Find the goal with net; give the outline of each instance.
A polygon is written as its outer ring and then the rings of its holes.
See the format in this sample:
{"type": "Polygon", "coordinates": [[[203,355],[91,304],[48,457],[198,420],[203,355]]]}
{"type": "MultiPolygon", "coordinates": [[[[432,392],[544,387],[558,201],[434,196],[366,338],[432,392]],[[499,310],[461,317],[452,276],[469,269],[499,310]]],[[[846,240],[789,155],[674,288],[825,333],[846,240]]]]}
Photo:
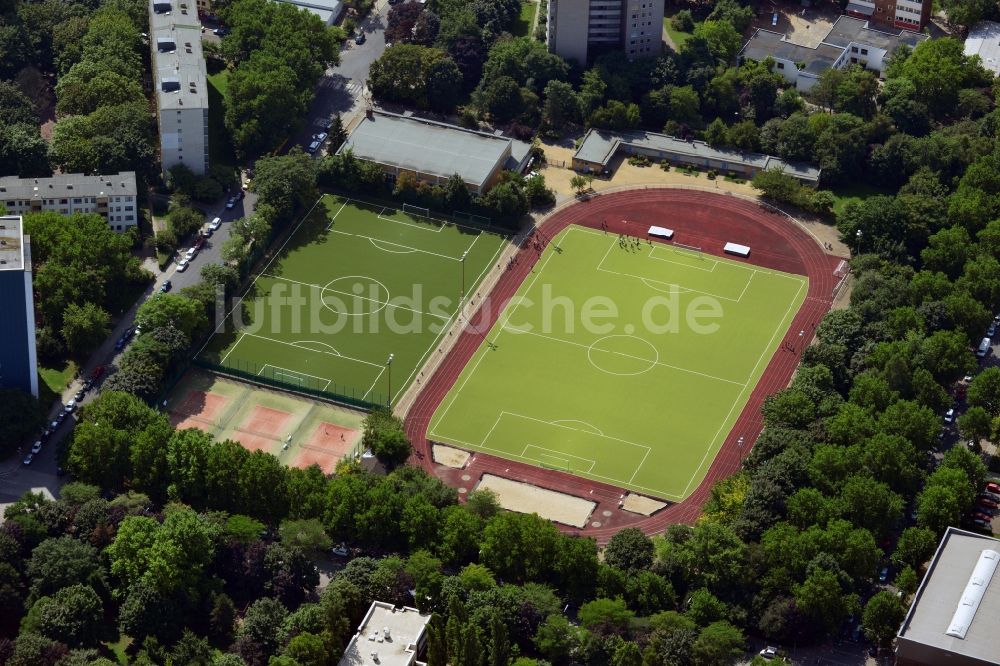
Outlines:
{"type": "Polygon", "coordinates": [[[685,251],[688,253],[694,254],[698,259],[702,258],[702,249],[700,246],[688,245],[680,243],[674,243],[674,248],[685,251]]]}
{"type": "Polygon", "coordinates": [[[429,208],[416,206],[404,202],[402,209],[403,212],[410,215],[414,215],[426,218],[431,218],[430,212],[429,208]]]}

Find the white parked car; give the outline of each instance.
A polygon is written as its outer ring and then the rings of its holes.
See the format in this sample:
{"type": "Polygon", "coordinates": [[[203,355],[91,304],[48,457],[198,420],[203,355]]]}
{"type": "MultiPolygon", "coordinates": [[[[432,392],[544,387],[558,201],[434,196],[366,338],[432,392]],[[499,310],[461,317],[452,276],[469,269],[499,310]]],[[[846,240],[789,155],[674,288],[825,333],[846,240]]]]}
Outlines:
{"type": "Polygon", "coordinates": [[[189,259],[183,259],[178,263],[177,270],[179,272],[184,272],[188,268],[189,264],[189,259]]]}
{"type": "Polygon", "coordinates": [[[209,223],[208,228],[214,231],[219,229],[221,225],[221,217],[216,217],[209,223]]]}
{"type": "Polygon", "coordinates": [[[954,408],[949,408],[946,412],[944,416],[944,422],[949,424],[953,422],[955,417],[955,412],[954,408]]]}
{"type": "Polygon", "coordinates": [[[195,257],[197,253],[197,248],[193,246],[187,250],[185,254],[185,258],[189,261],[195,257]]]}
{"type": "Polygon", "coordinates": [[[41,451],[42,446],[42,442],[40,441],[36,441],[33,445],[31,449],[31,453],[32,455],[37,454],[41,451]]]}

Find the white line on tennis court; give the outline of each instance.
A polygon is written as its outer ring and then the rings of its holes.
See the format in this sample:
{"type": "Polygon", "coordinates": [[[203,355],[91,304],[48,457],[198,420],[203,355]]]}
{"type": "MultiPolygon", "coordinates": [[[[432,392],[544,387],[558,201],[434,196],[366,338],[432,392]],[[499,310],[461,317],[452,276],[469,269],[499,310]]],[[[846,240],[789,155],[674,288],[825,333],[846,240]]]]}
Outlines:
{"type": "Polygon", "coordinates": [[[326,390],[332,382],[332,380],[302,372],[288,369],[272,364],[265,364],[257,376],[262,376],[268,367],[281,371],[280,373],[274,373],[277,375],[279,374],[284,377],[297,378],[300,384],[302,383],[302,378],[307,377],[326,383],[321,390],[326,390]]]}
{"type": "MultiPolygon", "coordinates": [[[[314,352],[331,356],[375,367],[385,367],[381,364],[375,363],[355,358],[341,354],[319,350],[309,350],[314,352]]],[[[246,333],[246,336],[255,338],[278,344],[295,347],[301,350],[301,348],[293,343],[254,334],[246,333]]]]}
{"type": "MultiPolygon", "coordinates": [[[[741,383],[737,381],[716,376],[682,367],[660,362],[614,350],[595,350],[601,352],[650,363],[653,365],[661,366],[682,372],[701,376],[706,378],[744,387],[746,383],[741,383]]],[[[524,331],[511,327],[510,330],[518,334],[527,334],[565,344],[582,348],[590,351],[593,346],[531,331],[524,331]]]]}
{"type": "Polygon", "coordinates": [[[766,357],[773,356],[773,352],[767,353],[779,331],[788,326],[785,322],[795,302],[805,283],[802,283],[796,292],[778,325],[775,329],[770,339],[751,370],[745,383],[745,388],[736,396],[730,409],[725,418],[721,422],[719,428],[707,447],[702,459],[692,475],[682,494],[686,494],[692,483],[704,465],[709,454],[715,447],[722,430],[731,417],[736,407],[741,401],[742,396],[748,389],[752,391],[756,385],[750,383],[762,360],[766,357]]]}

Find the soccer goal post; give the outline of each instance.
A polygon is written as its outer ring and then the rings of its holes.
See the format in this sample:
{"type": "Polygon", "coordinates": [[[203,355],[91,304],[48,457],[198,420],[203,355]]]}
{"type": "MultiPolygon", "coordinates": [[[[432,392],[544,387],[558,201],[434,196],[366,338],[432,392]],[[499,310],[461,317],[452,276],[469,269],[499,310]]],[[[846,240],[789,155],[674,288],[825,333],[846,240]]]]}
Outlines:
{"type": "Polygon", "coordinates": [[[688,252],[693,253],[698,257],[696,258],[702,258],[702,249],[700,246],[688,245],[680,243],[674,243],[675,247],[688,252]]]}
{"type": "Polygon", "coordinates": [[[429,208],[416,206],[404,202],[402,209],[403,212],[411,215],[415,215],[427,218],[431,217],[429,208]]]}

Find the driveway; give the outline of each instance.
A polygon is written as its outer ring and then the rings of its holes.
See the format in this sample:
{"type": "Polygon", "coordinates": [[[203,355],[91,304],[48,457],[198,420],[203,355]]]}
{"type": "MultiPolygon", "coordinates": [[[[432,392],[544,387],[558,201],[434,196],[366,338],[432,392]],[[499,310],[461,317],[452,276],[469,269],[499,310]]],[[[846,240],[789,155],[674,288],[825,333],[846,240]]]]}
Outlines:
{"type": "Polygon", "coordinates": [[[327,70],[316,86],[314,99],[309,111],[306,124],[289,145],[298,145],[304,148],[308,146],[313,134],[323,131],[326,121],[338,113],[343,116],[345,127],[350,114],[361,107],[360,99],[372,63],[381,56],[386,48],[384,34],[389,6],[386,0],[381,0],[357,29],[365,34],[364,44],[357,45],[353,37],[347,39],[340,52],[340,64],[327,70]]]}

